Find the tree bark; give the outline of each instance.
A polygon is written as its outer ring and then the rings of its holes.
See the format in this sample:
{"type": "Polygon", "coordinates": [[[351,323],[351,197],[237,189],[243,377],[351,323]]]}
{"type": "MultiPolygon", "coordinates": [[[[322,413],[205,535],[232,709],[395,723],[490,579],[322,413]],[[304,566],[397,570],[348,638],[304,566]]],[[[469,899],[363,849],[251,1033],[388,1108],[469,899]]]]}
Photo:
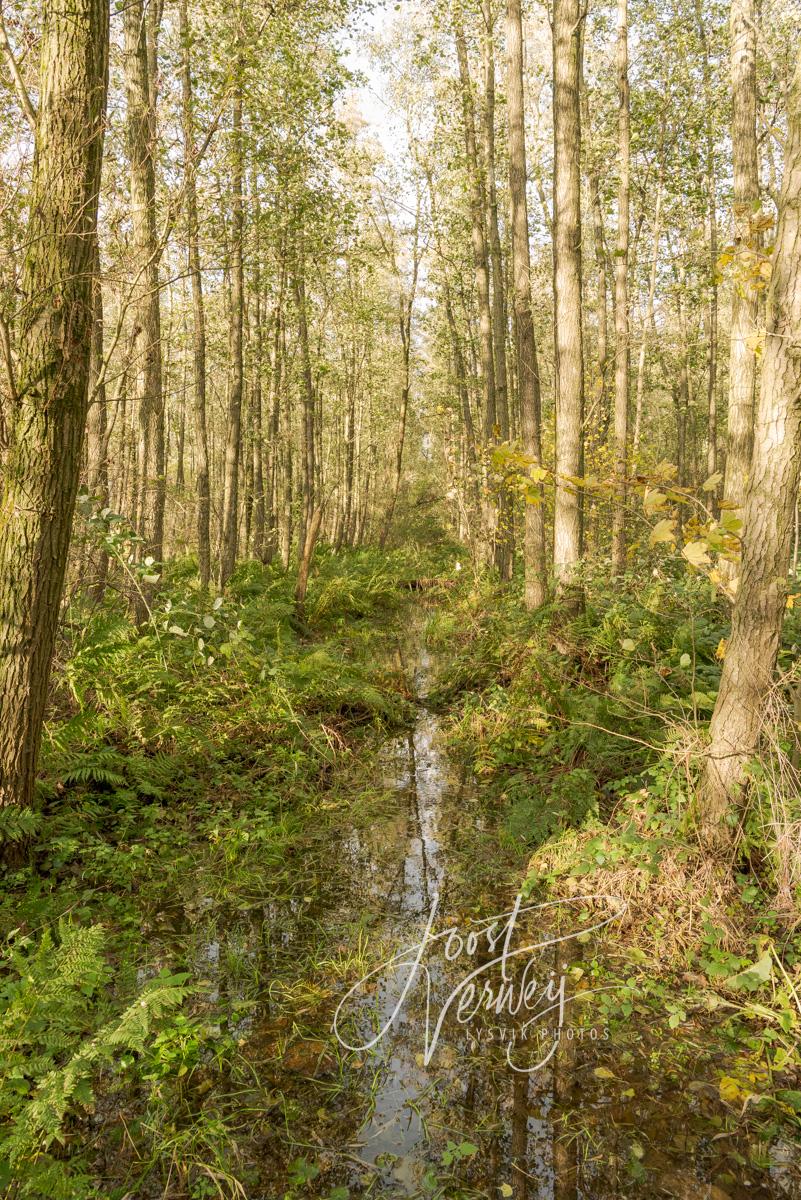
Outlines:
{"type": "Polygon", "coordinates": [[[788,128],[778,224],[767,303],[767,324],[761,389],[756,420],[753,453],[745,496],[741,571],[718,696],[710,726],[710,742],[704,777],[702,824],[706,839],[711,845],[726,844],[731,838],[730,811],[741,798],[745,777],[745,765],[757,748],[763,721],[765,699],[771,684],[783,622],[801,455],[801,56],[799,52],[788,102],[788,128]]]}
{"type": "MultiPolygon", "coordinates": [[[[526,188],[526,153],[525,148],[522,25],[520,0],[508,0],[506,34],[508,68],[507,95],[509,150],[509,182],[511,209],[511,231],[514,323],[520,415],[524,451],[534,468],[541,467],[541,400],[539,371],[531,301],[530,258],[526,188]]],[[[547,598],[544,507],[541,483],[534,483],[534,502],[526,502],[524,536],[525,604],[529,610],[539,607],[547,598]]]]}
{"type": "Polygon", "coordinates": [[[38,753],[80,469],[87,412],[97,223],[108,61],[108,7],[104,0],[45,0],[42,38],[40,91],[26,249],[21,282],[23,312],[18,339],[18,365],[11,442],[0,486],[0,725],[0,805],[32,803],[38,753]]]}
{"type": "Polygon", "coordinates": [[[579,480],[583,472],[583,425],[584,411],[581,252],[580,171],[581,128],[579,95],[582,15],[579,0],[554,0],[553,22],[554,134],[554,271],[556,406],[556,487],[554,521],[554,572],[559,592],[576,605],[582,604],[580,590],[575,587],[575,576],[582,552],[582,503],[579,480]]]}

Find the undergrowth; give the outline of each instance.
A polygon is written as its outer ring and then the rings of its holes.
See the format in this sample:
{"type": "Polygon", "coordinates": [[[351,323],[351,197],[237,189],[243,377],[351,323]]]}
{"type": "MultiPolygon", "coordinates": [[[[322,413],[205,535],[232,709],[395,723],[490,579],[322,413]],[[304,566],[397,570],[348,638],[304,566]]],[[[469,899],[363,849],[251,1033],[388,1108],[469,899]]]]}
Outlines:
{"type": "Polygon", "coordinates": [[[160,583],[148,624],[137,630],[114,592],[100,606],[74,595],[61,627],[36,808],[0,815],[0,838],[18,846],[0,892],[0,925],[4,947],[0,981],[0,1188],[12,1197],[245,1196],[254,1168],[253,1137],[238,1130],[245,1111],[280,1137],[287,1120],[286,1103],[244,1050],[252,1012],[268,987],[273,1012],[302,1003],[303,961],[314,949],[291,945],[298,923],[335,883],[324,869],[332,816],[364,768],[357,750],[365,736],[402,726],[410,717],[405,680],[381,649],[385,616],[406,602],[408,584],[441,568],[434,555],[405,553],[359,552],[335,557],[323,549],[315,562],[303,630],[293,620],[292,580],[275,567],[243,563],[221,598],[199,591],[193,562],[173,563],[160,583]]]}
{"type": "MultiPolygon", "coordinates": [[[[793,719],[797,614],[789,612],[780,664],[785,668],[767,712],[761,756],[752,765],[749,803],[736,832],[734,861],[716,863],[700,848],[696,827],[698,769],[725,653],[728,614],[702,578],[656,572],[649,578],[626,579],[613,588],[602,578],[586,578],[586,607],[570,620],[554,609],[527,615],[516,592],[479,582],[452,606],[434,613],[428,633],[433,644],[449,645],[454,652],[438,681],[435,698],[448,712],[448,735],[503,805],[505,837],[528,848],[530,860],[523,887],[526,896],[555,900],[589,896],[614,896],[625,901],[627,916],[609,926],[591,960],[575,959],[575,977],[604,990],[593,1016],[621,1035],[648,1028],[648,1046],[680,1058],[692,1044],[697,1074],[707,1070],[732,1125],[751,1119],[769,1141],[789,1122],[797,1134],[801,1126],[801,938],[799,934],[799,802],[797,726],[793,719]]],[[[604,1067],[599,1078],[616,1078],[604,1067]]]]}

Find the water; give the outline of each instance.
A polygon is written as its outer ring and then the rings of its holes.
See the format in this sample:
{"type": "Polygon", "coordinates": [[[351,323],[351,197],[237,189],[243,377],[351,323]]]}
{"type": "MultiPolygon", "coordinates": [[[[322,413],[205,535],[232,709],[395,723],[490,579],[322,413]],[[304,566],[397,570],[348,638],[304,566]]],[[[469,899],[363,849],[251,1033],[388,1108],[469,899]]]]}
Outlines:
{"type": "MultiPolygon", "coordinates": [[[[435,903],[434,931],[486,931],[486,918],[510,911],[524,866],[519,851],[503,847],[494,830],[503,816],[445,745],[441,718],[425,702],[437,666],[424,644],[422,615],[405,634],[396,652],[418,704],[413,729],[379,747],[375,764],[376,801],[362,818],[349,821],[346,807],[313,903],[274,904],[264,915],[258,947],[244,945],[240,960],[253,961],[263,987],[262,1015],[244,1019],[239,1031],[255,1074],[281,1105],[282,1116],[266,1122],[260,1172],[264,1184],[248,1200],[303,1196],[348,1196],[568,1200],[671,1196],[689,1200],[777,1200],[801,1196],[798,1147],[787,1141],[763,1142],[719,1103],[715,1078],[696,1080],[693,1043],[704,1044],[704,1027],[693,1020],[675,1036],[687,1040],[686,1053],[663,1057],[664,1048],[635,1013],[627,1027],[607,1033],[589,1011],[581,1039],[563,1040],[549,1064],[527,1076],[509,1069],[506,1040],[521,1023],[483,1011],[461,1025],[450,1010],[431,1060],[426,1063],[426,979],[416,975],[404,998],[412,957],[398,952],[419,945],[435,903]],[[290,981],[312,943],[329,955],[360,955],[357,966],[339,974],[324,966],[288,1016],[274,1006],[270,981],[280,973],[290,981]],[[355,1047],[386,1031],[372,1048],[344,1051],[331,1033],[334,1011],[358,976],[378,972],[344,1004],[341,1031],[355,1047]],[[286,1165],[299,1157],[320,1173],[292,1191],[286,1187],[286,1165]],[[397,955],[395,969],[377,970],[397,955]]],[[[441,952],[427,954],[429,1014],[436,1015],[470,967],[493,959],[488,945],[446,961],[441,952]]],[[[547,947],[533,959],[542,981],[569,971],[578,953],[585,965],[602,946],[593,940],[576,948],[547,947]]],[[[547,929],[548,912],[521,917],[520,929],[530,940],[547,929]]],[[[217,936],[204,955],[207,976],[225,960],[217,936]]],[[[534,1043],[521,1061],[537,1062],[534,1043]]],[[[229,996],[237,987],[230,980],[219,989],[229,996]]]]}

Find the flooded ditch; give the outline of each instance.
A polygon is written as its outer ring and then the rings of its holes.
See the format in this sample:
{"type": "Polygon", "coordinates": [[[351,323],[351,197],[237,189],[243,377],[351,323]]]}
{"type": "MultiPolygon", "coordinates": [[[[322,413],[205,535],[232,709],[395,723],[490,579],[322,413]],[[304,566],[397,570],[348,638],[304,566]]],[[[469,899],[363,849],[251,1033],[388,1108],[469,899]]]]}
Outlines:
{"type": "MultiPolygon", "coordinates": [[[[686,1044],[670,1055],[635,1018],[606,1028],[588,996],[578,1002],[584,963],[596,952],[595,934],[555,945],[553,911],[521,912],[507,935],[522,860],[495,836],[502,815],[444,743],[443,719],[425,703],[438,665],[425,645],[423,616],[404,635],[395,652],[416,702],[414,726],[377,747],[372,775],[379,803],[353,824],[340,806],[316,892],[289,903],[237,914],[232,928],[205,944],[203,969],[219,993],[244,994],[255,977],[257,1001],[239,1015],[236,1030],[244,1058],[273,1105],[252,1142],[262,1184],[251,1200],[278,1197],[512,1197],[516,1200],[601,1200],[632,1195],[729,1200],[801,1196],[796,1147],[779,1140],[757,1146],[721,1108],[714,1079],[695,1078],[693,1040],[703,1038],[703,1026],[690,1023],[681,1034],[686,1044]],[[563,1028],[555,1035],[559,980],[564,982],[563,1028]],[[293,965],[303,962],[303,980],[293,979],[293,965]],[[539,941],[540,951],[514,954],[539,941]]],[[[604,921],[604,901],[576,907],[568,922],[575,931],[604,921]]]]}

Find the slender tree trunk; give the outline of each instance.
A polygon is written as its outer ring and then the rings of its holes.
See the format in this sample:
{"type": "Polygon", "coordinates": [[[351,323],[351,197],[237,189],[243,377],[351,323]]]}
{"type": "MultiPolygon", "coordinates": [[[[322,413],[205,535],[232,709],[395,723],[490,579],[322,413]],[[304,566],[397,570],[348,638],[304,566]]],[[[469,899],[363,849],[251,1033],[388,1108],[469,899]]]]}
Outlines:
{"type": "Polygon", "coordinates": [[[627,464],[630,357],[628,295],[630,164],[630,129],[628,67],[628,15],[627,0],[617,0],[618,145],[619,184],[618,193],[618,226],[615,262],[615,374],[614,443],[615,492],[612,517],[612,571],[618,575],[624,573],[626,562],[626,532],[625,517],[627,464]]]}
{"type": "Polygon", "coordinates": [[[756,125],[757,97],[756,70],[756,0],[732,0],[730,28],[731,42],[731,73],[733,108],[732,144],[733,160],[733,231],[735,248],[730,347],[727,448],[724,490],[724,498],[738,509],[742,507],[752,456],[756,367],[755,352],[751,341],[757,330],[758,296],[753,275],[752,219],[759,205],[760,196],[756,125]]]}
{"type": "MultiPolygon", "coordinates": [[[[590,408],[586,420],[588,426],[596,420],[604,438],[608,435],[609,415],[606,391],[606,379],[609,363],[607,289],[607,257],[601,196],[600,172],[596,153],[592,148],[588,148],[587,178],[589,187],[592,217],[593,251],[597,275],[595,301],[597,336],[595,378],[591,389],[590,408]]],[[[581,84],[581,117],[586,139],[589,129],[589,113],[588,90],[582,77],[581,84]]]]}
{"type": "Polygon", "coordinates": [[[242,405],[244,382],[243,347],[244,287],[243,246],[244,227],[243,196],[242,87],[239,81],[234,95],[232,119],[232,234],[231,257],[231,305],[229,335],[229,352],[231,365],[223,489],[222,527],[219,584],[221,590],[233,574],[237,559],[239,514],[239,472],[242,436],[242,405]]]}
{"type": "Polygon", "coordinates": [[[108,7],[104,0],[46,0],[43,10],[40,87],[25,255],[20,285],[22,318],[18,332],[18,362],[11,442],[0,483],[0,717],[0,805],[32,803],[43,717],[65,573],[87,413],[93,308],[93,275],[97,264],[96,235],[108,62],[108,7]]]}
{"type": "MultiPolygon", "coordinates": [[[[507,88],[507,107],[509,132],[509,187],[510,191],[514,322],[519,400],[524,451],[536,472],[541,466],[541,402],[539,372],[531,301],[524,119],[522,25],[520,0],[508,0],[506,34],[508,65],[507,88]]],[[[544,507],[541,484],[538,479],[530,489],[533,493],[526,504],[524,536],[525,602],[528,609],[538,608],[547,598],[544,507]]]]}
{"type": "MultiPolygon", "coordinates": [[[[485,26],[484,51],[485,79],[484,130],[489,240],[492,281],[492,317],[497,429],[501,442],[509,441],[510,431],[507,362],[506,358],[507,312],[503,263],[499,225],[496,177],[495,126],[495,80],[494,19],[491,0],[482,0],[482,9],[485,26]]],[[[507,487],[502,487],[499,499],[498,526],[495,549],[495,564],[502,580],[510,581],[513,567],[514,544],[513,509],[507,487]]]]}
{"type": "Polygon", "coordinates": [[[411,325],[414,296],[416,288],[417,256],[415,250],[415,276],[411,291],[408,296],[401,293],[399,300],[399,323],[402,345],[402,382],[391,477],[389,502],[385,515],[379,539],[379,548],[384,549],[390,531],[401,483],[403,458],[411,383],[411,325]]]}
{"type": "MultiPolygon", "coordinates": [[[[483,432],[486,454],[494,440],[497,417],[496,402],[496,385],[487,244],[485,225],[485,186],[477,151],[473,95],[464,31],[460,17],[454,16],[454,31],[459,69],[465,142],[470,192],[471,222],[471,240],[473,252],[476,294],[479,318],[480,368],[484,399],[483,432]]],[[[494,507],[488,498],[485,508],[484,520],[487,543],[486,550],[488,561],[494,561],[495,521],[494,507]]]]}
{"type": "Polygon", "coordinates": [[[191,37],[187,13],[187,0],[179,0],[179,26],[182,49],[181,75],[182,89],[182,114],[185,172],[185,203],[189,274],[191,285],[193,316],[192,358],[195,471],[197,499],[197,530],[199,571],[201,586],[207,588],[211,579],[210,496],[210,477],[206,409],[206,348],[205,315],[199,247],[199,229],[196,186],[196,155],[194,141],[193,101],[191,75],[191,37]]]}
{"type": "Polygon", "coordinates": [[[636,463],[641,438],[646,356],[648,332],[654,322],[654,306],[660,242],[661,236],[661,215],[664,186],[663,167],[661,167],[654,212],[653,245],[649,277],[649,286],[645,312],[642,322],[641,339],[638,360],[634,425],[632,441],[632,452],[636,463]]]}
{"type": "Polygon", "coordinates": [[[710,260],[708,289],[709,299],[707,314],[707,471],[710,476],[717,471],[717,387],[718,327],[718,245],[716,195],[716,176],[714,156],[714,99],[712,91],[708,44],[701,0],[695,0],[696,20],[702,55],[702,69],[705,103],[705,186],[707,210],[707,236],[710,260]]]}
{"type": "Polygon", "coordinates": [[[767,325],[762,378],[751,464],[745,496],[741,572],[718,696],[710,726],[710,740],[704,780],[702,822],[709,844],[728,843],[733,832],[728,820],[732,805],[740,800],[745,780],[745,764],[757,749],[764,716],[764,704],[771,684],[783,622],[801,455],[801,56],[799,52],[788,102],[788,132],[785,144],[785,162],[771,280],[767,300],[767,325]]]}
{"type": "Polygon", "coordinates": [[[124,8],[125,68],[127,107],[127,134],[131,181],[132,265],[135,280],[132,293],[132,317],[135,327],[132,379],[134,397],[138,407],[137,475],[138,485],[135,519],[146,552],[161,561],[163,550],[165,487],[164,404],[162,389],[162,359],[159,266],[160,249],[157,241],[154,158],[156,135],[153,82],[150,77],[145,0],[131,0],[124,8]]]}
{"type": "Polygon", "coordinates": [[[301,354],[301,369],[303,389],[302,426],[302,460],[303,468],[301,505],[302,520],[298,551],[302,560],[306,540],[310,530],[312,517],[315,509],[316,449],[315,439],[316,407],[310,354],[304,270],[302,251],[297,251],[294,265],[292,283],[297,314],[299,339],[301,354]]]}
{"type": "MultiPolygon", "coordinates": [[[[93,314],[91,336],[89,378],[89,391],[90,403],[87,422],[87,489],[103,508],[109,504],[108,445],[110,432],[108,422],[107,394],[102,372],[103,362],[103,303],[100,273],[99,247],[95,239],[95,257],[92,282],[93,314]]],[[[96,558],[94,576],[91,582],[91,592],[96,601],[101,601],[105,591],[109,561],[108,551],[101,549],[96,558]]]]}
{"type": "Polygon", "coordinates": [[[553,21],[554,116],[554,285],[555,309],[556,434],[556,487],[554,521],[554,571],[559,591],[565,596],[572,591],[575,605],[582,603],[580,594],[573,584],[582,551],[582,503],[579,480],[583,472],[583,424],[584,410],[582,309],[581,303],[580,106],[579,95],[582,15],[579,0],[554,0],[553,21]]]}

